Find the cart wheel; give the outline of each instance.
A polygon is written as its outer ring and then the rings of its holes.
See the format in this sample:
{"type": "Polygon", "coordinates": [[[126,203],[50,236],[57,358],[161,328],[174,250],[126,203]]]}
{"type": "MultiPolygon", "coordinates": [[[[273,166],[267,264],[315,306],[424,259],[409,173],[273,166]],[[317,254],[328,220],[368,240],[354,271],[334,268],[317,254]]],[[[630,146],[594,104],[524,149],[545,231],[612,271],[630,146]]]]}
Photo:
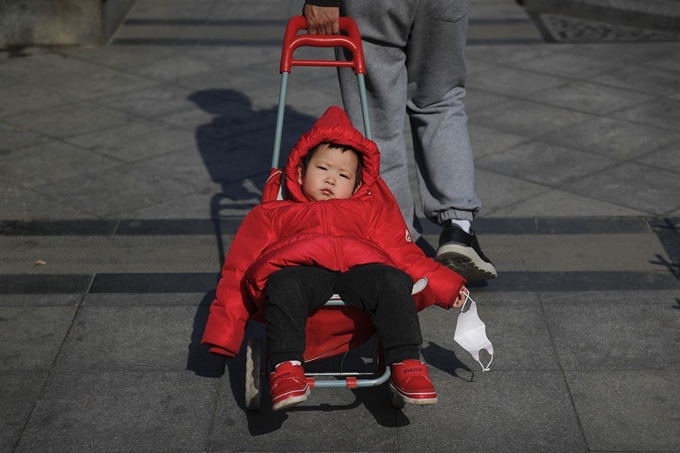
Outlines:
{"type": "Polygon", "coordinates": [[[401,409],[405,407],[405,402],[403,399],[390,389],[391,401],[393,407],[399,409],[401,409]]]}
{"type": "Polygon", "coordinates": [[[260,339],[254,338],[250,338],[247,343],[246,352],[245,377],[245,407],[250,410],[256,410],[260,409],[261,391],[260,387],[261,381],[261,361],[262,343],[260,339]]]}

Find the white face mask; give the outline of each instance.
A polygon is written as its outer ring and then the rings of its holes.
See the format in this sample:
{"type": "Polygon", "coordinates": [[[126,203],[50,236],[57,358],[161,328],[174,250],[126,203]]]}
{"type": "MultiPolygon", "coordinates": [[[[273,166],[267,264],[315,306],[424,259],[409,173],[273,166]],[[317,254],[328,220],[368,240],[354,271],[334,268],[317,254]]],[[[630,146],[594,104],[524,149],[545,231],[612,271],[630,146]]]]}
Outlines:
{"type": "Polygon", "coordinates": [[[466,300],[458,317],[454,338],[457,343],[471,354],[476,361],[481,365],[483,371],[488,371],[493,358],[494,353],[492,344],[486,336],[485,325],[478,316],[476,303],[466,293],[466,300]],[[491,359],[486,367],[481,363],[479,353],[483,348],[491,355],[491,359]],[[470,306],[467,312],[462,312],[469,299],[470,306]]]}

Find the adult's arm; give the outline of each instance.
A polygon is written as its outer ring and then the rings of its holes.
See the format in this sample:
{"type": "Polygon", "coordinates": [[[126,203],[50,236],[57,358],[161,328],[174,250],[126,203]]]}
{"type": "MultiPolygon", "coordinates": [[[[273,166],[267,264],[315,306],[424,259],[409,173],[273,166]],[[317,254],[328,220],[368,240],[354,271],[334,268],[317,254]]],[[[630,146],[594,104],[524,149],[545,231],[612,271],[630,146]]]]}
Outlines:
{"type": "Polygon", "coordinates": [[[307,21],[307,29],[309,34],[339,34],[339,0],[308,0],[303,7],[303,14],[307,21]]]}

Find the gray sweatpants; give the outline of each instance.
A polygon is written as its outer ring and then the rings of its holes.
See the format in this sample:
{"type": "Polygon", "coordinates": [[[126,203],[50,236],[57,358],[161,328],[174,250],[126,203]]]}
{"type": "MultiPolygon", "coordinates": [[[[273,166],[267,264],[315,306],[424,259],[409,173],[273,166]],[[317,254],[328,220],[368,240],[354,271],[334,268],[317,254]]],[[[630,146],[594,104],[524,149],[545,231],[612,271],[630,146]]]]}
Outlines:
{"type": "MultiPolygon", "coordinates": [[[[482,206],[474,191],[474,175],[473,158],[467,128],[467,118],[464,106],[466,68],[464,51],[467,28],[469,0],[341,0],[341,15],[353,18],[358,25],[362,38],[367,71],[366,79],[369,111],[374,138],[381,152],[381,175],[395,196],[409,227],[414,230],[414,200],[409,186],[404,131],[405,113],[409,118],[412,132],[419,192],[425,216],[438,225],[449,219],[471,220],[482,206]]],[[[356,128],[364,130],[356,75],[350,70],[345,68],[338,71],[344,106],[356,128]]]]}

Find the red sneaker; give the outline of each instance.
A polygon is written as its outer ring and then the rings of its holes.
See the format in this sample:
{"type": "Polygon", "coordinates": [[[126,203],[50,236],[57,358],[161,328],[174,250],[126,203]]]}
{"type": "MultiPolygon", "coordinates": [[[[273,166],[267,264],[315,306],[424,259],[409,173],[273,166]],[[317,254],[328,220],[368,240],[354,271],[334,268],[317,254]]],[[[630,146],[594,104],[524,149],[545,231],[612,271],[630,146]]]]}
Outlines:
{"type": "Polygon", "coordinates": [[[306,400],[311,391],[306,379],[302,365],[295,365],[290,362],[284,362],[278,366],[270,376],[270,384],[273,410],[276,411],[298,404],[306,400]]]}
{"type": "Polygon", "coordinates": [[[400,363],[395,363],[391,365],[391,376],[389,382],[389,386],[392,393],[392,399],[395,406],[399,407],[403,407],[403,403],[422,405],[434,404],[437,403],[437,395],[430,378],[426,365],[418,360],[406,360],[400,363]]]}

